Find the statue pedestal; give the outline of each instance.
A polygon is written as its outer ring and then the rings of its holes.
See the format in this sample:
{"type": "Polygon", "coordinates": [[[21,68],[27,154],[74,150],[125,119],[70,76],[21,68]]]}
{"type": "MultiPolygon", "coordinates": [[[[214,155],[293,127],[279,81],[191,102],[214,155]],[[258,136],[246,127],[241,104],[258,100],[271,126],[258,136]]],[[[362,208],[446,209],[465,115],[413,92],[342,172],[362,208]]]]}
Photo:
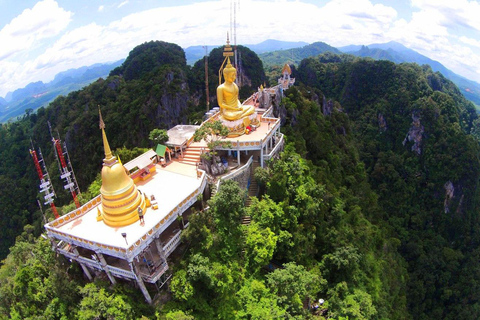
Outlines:
{"type": "Polygon", "coordinates": [[[244,118],[232,121],[227,120],[222,117],[224,116],[221,116],[219,120],[221,121],[222,125],[223,125],[228,128],[229,132],[228,137],[231,137],[243,135],[245,132],[246,127],[250,125],[250,126],[255,128],[260,126],[260,123],[257,117],[257,113],[255,111],[254,113],[244,118]]]}

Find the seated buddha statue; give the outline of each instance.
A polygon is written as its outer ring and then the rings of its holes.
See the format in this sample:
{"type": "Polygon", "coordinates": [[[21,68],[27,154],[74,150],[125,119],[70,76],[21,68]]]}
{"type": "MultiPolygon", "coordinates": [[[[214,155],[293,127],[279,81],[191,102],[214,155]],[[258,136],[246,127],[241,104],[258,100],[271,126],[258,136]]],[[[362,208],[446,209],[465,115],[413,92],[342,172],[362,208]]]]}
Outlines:
{"type": "Polygon", "coordinates": [[[228,64],[223,70],[223,74],[225,79],[224,83],[217,87],[217,98],[218,104],[221,110],[221,113],[224,119],[229,121],[233,121],[241,119],[253,114],[255,110],[254,106],[250,105],[242,105],[238,99],[239,89],[236,83],[234,82],[236,78],[236,69],[232,65],[228,58],[228,64]]]}

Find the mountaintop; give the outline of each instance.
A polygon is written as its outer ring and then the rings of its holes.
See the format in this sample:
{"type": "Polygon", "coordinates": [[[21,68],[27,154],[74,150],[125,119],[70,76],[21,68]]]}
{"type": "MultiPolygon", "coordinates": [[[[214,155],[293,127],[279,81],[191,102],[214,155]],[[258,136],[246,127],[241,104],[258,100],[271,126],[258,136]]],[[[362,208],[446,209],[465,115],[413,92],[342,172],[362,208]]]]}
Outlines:
{"type": "Polygon", "coordinates": [[[370,57],[379,60],[388,60],[397,63],[407,62],[414,63],[421,65],[427,64],[431,66],[433,71],[441,72],[445,77],[455,83],[466,97],[477,105],[477,109],[480,104],[480,83],[465,78],[448,69],[439,62],[431,59],[395,41],[392,41],[387,43],[381,43],[371,44],[367,46],[352,45],[338,48],[343,52],[363,57],[370,57]]]}

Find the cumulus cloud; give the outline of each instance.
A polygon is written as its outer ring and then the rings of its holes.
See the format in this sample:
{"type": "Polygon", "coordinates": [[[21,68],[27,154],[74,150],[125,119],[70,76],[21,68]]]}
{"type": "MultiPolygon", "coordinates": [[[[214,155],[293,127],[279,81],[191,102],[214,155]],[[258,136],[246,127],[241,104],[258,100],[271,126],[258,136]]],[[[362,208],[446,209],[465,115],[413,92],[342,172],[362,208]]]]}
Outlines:
{"type": "Polygon", "coordinates": [[[61,32],[65,29],[71,20],[72,13],[60,8],[56,2],[52,0],[45,0],[37,3],[32,9],[25,9],[20,15],[15,18],[0,31],[0,41],[3,45],[0,48],[0,61],[8,58],[13,55],[22,53],[25,50],[30,49],[37,44],[40,40],[58,35],[61,32]]]}
{"type": "Polygon", "coordinates": [[[459,38],[459,40],[464,43],[469,45],[472,46],[480,48],[480,41],[475,39],[470,38],[463,36],[459,38]]]}
{"type": "Polygon", "coordinates": [[[105,5],[100,5],[98,9],[98,12],[103,12],[105,7],[103,6],[105,5]]]}
{"type": "Polygon", "coordinates": [[[116,7],[119,8],[120,8],[129,3],[129,1],[127,0],[122,2],[116,7]]]}
{"type": "MultiPolygon", "coordinates": [[[[398,41],[417,51],[441,62],[456,72],[480,81],[476,66],[480,66],[480,56],[471,49],[480,46],[479,40],[452,35],[451,30],[461,28],[480,31],[480,5],[474,1],[462,0],[412,0],[411,5],[416,9],[409,19],[399,18],[396,10],[386,5],[375,4],[368,0],[331,0],[322,6],[296,1],[243,0],[237,11],[237,44],[254,44],[270,38],[287,41],[304,41],[308,42],[323,41],[334,46],[398,41]]],[[[55,74],[66,69],[125,58],[133,47],[146,41],[159,40],[176,43],[184,47],[209,44],[223,44],[230,29],[230,0],[196,2],[192,4],[156,8],[131,14],[105,25],[91,23],[61,34],[72,18],[72,13],[64,10],[53,0],[44,0],[31,9],[27,9],[0,31],[0,43],[9,43],[8,48],[0,48],[0,74],[0,90],[5,90],[6,85],[20,87],[37,80],[50,81],[55,74]],[[46,38],[56,36],[57,40],[36,58],[20,65],[12,60],[13,56],[46,38]],[[10,63],[4,64],[8,56],[10,63]]],[[[118,8],[126,5],[128,1],[119,3],[118,8]]],[[[100,6],[98,12],[105,8],[100,6]]]]}
{"type": "Polygon", "coordinates": [[[413,6],[423,11],[436,12],[442,16],[441,24],[448,27],[453,27],[462,26],[480,31],[480,19],[477,18],[480,16],[480,4],[478,1],[462,0],[448,1],[450,0],[412,0],[412,6],[413,6]]]}

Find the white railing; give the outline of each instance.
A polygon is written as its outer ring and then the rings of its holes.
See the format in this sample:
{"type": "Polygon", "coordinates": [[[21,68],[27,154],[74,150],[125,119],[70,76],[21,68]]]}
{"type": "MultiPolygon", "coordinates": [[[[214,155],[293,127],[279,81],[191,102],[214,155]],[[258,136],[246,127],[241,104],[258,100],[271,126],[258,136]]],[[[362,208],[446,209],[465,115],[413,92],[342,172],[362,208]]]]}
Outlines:
{"type": "Polygon", "coordinates": [[[147,282],[151,283],[155,283],[169,268],[167,262],[163,262],[151,275],[147,275],[142,273],[142,278],[147,282]]]}
{"type": "Polygon", "coordinates": [[[238,169],[220,178],[219,180],[229,180],[234,178],[241,174],[243,171],[247,170],[253,161],[253,156],[251,156],[245,165],[244,165],[238,169]]]}
{"type": "Polygon", "coordinates": [[[280,137],[276,143],[274,147],[270,152],[269,154],[265,155],[264,156],[264,160],[268,160],[275,156],[275,155],[279,153],[279,150],[283,147],[284,143],[284,138],[283,134],[280,134],[280,137]]]}
{"type": "Polygon", "coordinates": [[[246,164],[232,172],[218,179],[217,183],[216,184],[217,192],[219,191],[221,184],[223,181],[230,180],[235,178],[241,174],[245,171],[248,170],[251,165],[253,161],[253,156],[251,156],[247,162],[246,164]]]}
{"type": "Polygon", "coordinates": [[[168,242],[163,248],[164,251],[166,256],[168,257],[177,247],[180,241],[181,230],[179,230],[168,242]]]}
{"type": "Polygon", "coordinates": [[[131,271],[116,267],[109,265],[107,265],[107,267],[108,271],[112,273],[112,275],[119,277],[131,279],[135,279],[135,274],[131,271]]]}
{"type": "Polygon", "coordinates": [[[57,228],[62,226],[67,223],[72,219],[74,218],[78,218],[84,215],[89,211],[96,207],[96,206],[100,204],[101,199],[101,195],[97,196],[86,203],[79,208],[64,215],[44,225],[47,230],[51,228],[57,228]]]}

